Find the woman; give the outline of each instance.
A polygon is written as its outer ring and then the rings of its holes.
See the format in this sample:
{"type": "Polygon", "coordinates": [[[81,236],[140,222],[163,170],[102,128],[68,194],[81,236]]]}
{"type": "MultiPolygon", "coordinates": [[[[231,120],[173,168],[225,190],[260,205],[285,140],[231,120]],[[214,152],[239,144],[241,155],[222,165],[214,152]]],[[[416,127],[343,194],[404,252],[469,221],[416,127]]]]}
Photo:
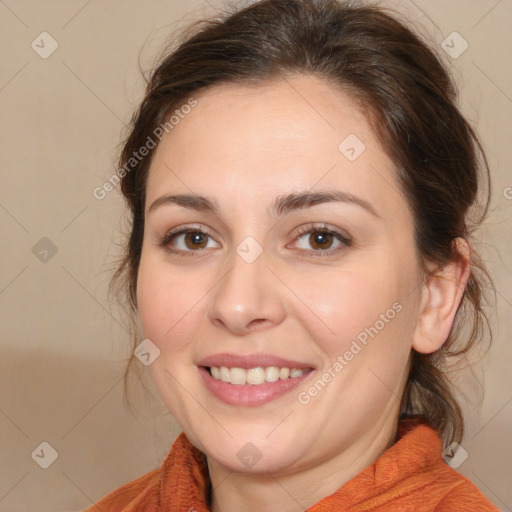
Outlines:
{"type": "Polygon", "coordinates": [[[472,483],[445,463],[442,450],[456,451],[463,434],[463,417],[445,374],[447,356],[463,354],[480,341],[484,317],[482,293],[490,280],[471,244],[470,212],[478,206],[480,187],[489,170],[476,136],[455,105],[455,87],[435,54],[396,18],[375,7],[360,7],[328,0],[261,0],[226,17],[201,23],[155,69],[122,153],[119,177],[133,220],[125,255],[113,282],[126,287],[135,318],[138,314],[143,329],[134,338],[135,357],[147,365],[161,398],[183,430],[161,467],[116,490],[89,510],[100,511],[296,511],[497,510],[472,483]]]}

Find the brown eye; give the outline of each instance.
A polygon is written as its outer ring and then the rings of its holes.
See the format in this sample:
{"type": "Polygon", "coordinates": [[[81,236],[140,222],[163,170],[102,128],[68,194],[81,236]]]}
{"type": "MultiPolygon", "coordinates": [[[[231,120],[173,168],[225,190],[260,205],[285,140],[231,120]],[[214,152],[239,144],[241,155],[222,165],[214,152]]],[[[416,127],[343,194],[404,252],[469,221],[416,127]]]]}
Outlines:
{"type": "Polygon", "coordinates": [[[342,250],[351,245],[351,240],[340,233],[323,226],[305,226],[300,229],[294,245],[303,252],[312,255],[329,255],[342,250]]]}
{"type": "Polygon", "coordinates": [[[311,247],[316,250],[326,249],[330,249],[332,245],[334,238],[332,234],[327,232],[318,231],[316,232],[312,232],[309,236],[309,242],[311,247]]]}
{"type": "Polygon", "coordinates": [[[208,232],[198,229],[188,228],[184,228],[178,231],[168,233],[161,239],[160,244],[163,247],[169,252],[174,253],[178,253],[191,255],[192,253],[207,249],[217,248],[221,247],[208,232]]]}
{"type": "Polygon", "coordinates": [[[185,235],[184,241],[187,248],[192,250],[197,249],[202,249],[207,246],[208,237],[205,233],[192,231],[188,231],[185,235]]]}

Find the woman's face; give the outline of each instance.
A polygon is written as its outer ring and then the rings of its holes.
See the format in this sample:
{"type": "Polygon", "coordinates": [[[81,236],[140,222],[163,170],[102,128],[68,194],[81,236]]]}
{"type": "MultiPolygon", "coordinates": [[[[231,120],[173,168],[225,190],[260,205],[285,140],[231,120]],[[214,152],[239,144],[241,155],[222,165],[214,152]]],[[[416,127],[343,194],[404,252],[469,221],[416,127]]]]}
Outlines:
{"type": "Polygon", "coordinates": [[[420,304],[419,271],[413,236],[413,217],[396,179],[394,166],[379,145],[366,120],[350,98],[318,78],[299,76],[265,86],[221,86],[196,96],[197,104],[162,140],[153,157],[147,184],[144,236],[137,286],[138,305],[144,334],[161,352],[149,368],[162,399],[194,445],[206,453],[210,462],[238,472],[272,472],[277,475],[335,461],[340,457],[360,463],[375,449],[383,451],[394,433],[420,304]]]}

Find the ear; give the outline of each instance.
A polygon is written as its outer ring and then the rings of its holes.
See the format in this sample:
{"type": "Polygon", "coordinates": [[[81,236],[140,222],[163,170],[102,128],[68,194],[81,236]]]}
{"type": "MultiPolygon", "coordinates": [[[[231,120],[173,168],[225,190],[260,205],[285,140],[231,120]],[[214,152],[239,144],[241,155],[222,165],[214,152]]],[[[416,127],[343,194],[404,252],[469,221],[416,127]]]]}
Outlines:
{"type": "Polygon", "coordinates": [[[417,324],[413,339],[412,348],[421,353],[432,353],[439,349],[447,339],[449,335],[470,274],[471,264],[471,255],[468,242],[462,238],[456,238],[454,242],[454,257],[451,262],[434,274],[427,276],[427,281],[423,284],[421,306],[417,324]]]}

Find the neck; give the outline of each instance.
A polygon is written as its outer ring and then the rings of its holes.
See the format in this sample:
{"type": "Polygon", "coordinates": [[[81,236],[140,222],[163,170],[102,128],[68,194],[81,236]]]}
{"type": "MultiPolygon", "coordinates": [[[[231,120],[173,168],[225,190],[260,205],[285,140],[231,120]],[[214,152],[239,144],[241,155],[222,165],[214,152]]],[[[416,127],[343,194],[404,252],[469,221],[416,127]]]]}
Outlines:
{"type": "Polygon", "coordinates": [[[294,512],[307,509],[335,491],[379,458],[394,442],[397,424],[393,415],[375,424],[345,450],[316,464],[297,470],[261,474],[242,474],[233,472],[208,458],[208,465],[212,491],[210,509],[214,512],[238,512],[242,510],[249,512],[268,512],[278,510],[282,512],[294,512]]]}

